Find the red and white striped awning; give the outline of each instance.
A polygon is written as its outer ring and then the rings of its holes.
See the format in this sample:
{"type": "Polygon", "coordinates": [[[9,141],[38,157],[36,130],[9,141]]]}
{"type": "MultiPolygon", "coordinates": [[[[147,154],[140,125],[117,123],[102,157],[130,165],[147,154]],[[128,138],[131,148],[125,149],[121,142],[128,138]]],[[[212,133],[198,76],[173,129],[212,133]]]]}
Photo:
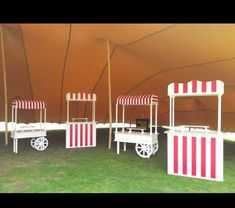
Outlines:
{"type": "Polygon", "coordinates": [[[14,107],[18,109],[45,109],[46,107],[46,106],[45,102],[41,101],[23,100],[13,100],[12,103],[12,107],[14,107]]]}
{"type": "Polygon", "coordinates": [[[69,101],[96,101],[96,94],[92,93],[93,94],[89,93],[89,94],[78,92],[80,93],[67,93],[66,96],[66,100],[69,101]]]}
{"type": "Polygon", "coordinates": [[[172,83],[168,85],[168,96],[201,96],[206,95],[204,96],[223,95],[224,93],[224,84],[222,81],[218,80],[208,81],[204,81],[192,80],[192,81],[184,83],[172,83]]]}
{"type": "Polygon", "coordinates": [[[120,105],[150,105],[157,104],[158,100],[157,96],[155,95],[122,95],[117,98],[117,102],[116,103],[120,105]]]}

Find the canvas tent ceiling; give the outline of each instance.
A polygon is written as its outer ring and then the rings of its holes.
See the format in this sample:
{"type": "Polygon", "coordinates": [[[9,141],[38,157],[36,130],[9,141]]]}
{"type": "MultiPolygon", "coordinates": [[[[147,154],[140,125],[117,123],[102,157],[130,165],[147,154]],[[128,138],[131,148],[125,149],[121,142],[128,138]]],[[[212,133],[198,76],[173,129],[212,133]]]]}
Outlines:
{"type": "MultiPolygon", "coordinates": [[[[115,110],[114,106],[117,96],[125,94],[155,94],[159,96],[159,125],[169,125],[169,99],[167,95],[167,87],[170,82],[185,82],[195,79],[208,81],[216,78],[225,82],[225,93],[222,99],[222,130],[234,130],[235,116],[235,109],[234,105],[235,99],[235,43],[235,24],[4,24],[4,41],[6,61],[9,111],[9,120],[11,116],[11,109],[10,104],[13,99],[31,99],[44,100],[47,104],[48,108],[47,117],[49,122],[66,122],[66,107],[65,96],[67,92],[94,92],[97,96],[96,107],[97,111],[96,120],[100,122],[108,122],[108,89],[107,66],[107,51],[106,40],[110,40],[111,46],[111,70],[113,114],[115,110]]],[[[216,98],[195,97],[191,98],[176,99],[176,124],[208,124],[215,128],[217,124],[217,102],[216,98]]],[[[137,118],[149,116],[147,108],[127,108],[127,121],[132,122],[137,118]]],[[[0,92],[1,96],[0,103],[0,120],[4,120],[4,96],[2,64],[0,60],[0,92]]],[[[72,109],[75,113],[90,116],[90,106],[83,104],[75,104],[72,109]]],[[[33,121],[36,112],[22,112],[22,121],[33,121]]]]}

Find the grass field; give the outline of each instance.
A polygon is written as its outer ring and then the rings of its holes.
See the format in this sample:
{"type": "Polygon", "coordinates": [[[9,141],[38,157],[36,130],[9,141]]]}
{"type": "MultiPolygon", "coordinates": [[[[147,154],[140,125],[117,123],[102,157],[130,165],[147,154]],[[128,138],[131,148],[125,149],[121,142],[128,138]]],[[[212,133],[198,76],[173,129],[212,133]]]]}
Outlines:
{"type": "Polygon", "coordinates": [[[235,192],[235,143],[231,142],[225,142],[224,147],[224,182],[219,182],[166,175],[166,134],[160,134],[160,147],[158,152],[149,159],[140,158],[135,152],[134,145],[130,144],[127,145],[127,152],[121,152],[121,155],[116,155],[116,143],[113,142],[111,151],[107,149],[107,130],[101,129],[97,129],[97,148],[73,149],[65,149],[65,131],[52,131],[48,132],[49,147],[43,152],[37,151],[30,146],[30,139],[24,139],[19,142],[19,152],[17,155],[12,152],[12,139],[7,147],[4,146],[4,134],[0,133],[0,192],[12,192],[16,193],[21,192],[27,193],[32,192],[54,192],[72,192],[81,193],[85,192],[94,193],[94,192],[103,193],[111,192],[120,193],[139,192],[143,193],[150,192],[157,193],[161,192],[166,193],[173,193],[177,192],[190,193],[203,193],[207,192],[214,193],[235,192]]]}

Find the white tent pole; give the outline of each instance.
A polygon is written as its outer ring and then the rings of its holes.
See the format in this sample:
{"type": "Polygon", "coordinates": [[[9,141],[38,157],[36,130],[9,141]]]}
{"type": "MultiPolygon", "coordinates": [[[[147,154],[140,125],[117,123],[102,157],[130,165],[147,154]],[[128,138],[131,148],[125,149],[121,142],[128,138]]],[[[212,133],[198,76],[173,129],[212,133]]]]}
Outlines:
{"type": "Polygon", "coordinates": [[[116,104],[116,122],[115,120],[116,123],[115,132],[119,132],[117,131],[118,119],[118,104],[116,104]]]}
{"type": "Polygon", "coordinates": [[[174,120],[175,114],[174,116],[175,112],[175,97],[172,97],[172,127],[174,127],[174,120]]]}
{"type": "Polygon", "coordinates": [[[95,122],[95,101],[92,101],[92,122],[95,122]]]}
{"type": "Polygon", "coordinates": [[[67,100],[67,124],[69,121],[69,100],[67,100]]]}
{"type": "Polygon", "coordinates": [[[122,132],[124,132],[124,128],[125,118],[125,105],[123,105],[122,112],[122,132]]]}
{"type": "Polygon", "coordinates": [[[172,127],[172,97],[170,97],[170,102],[169,115],[170,122],[169,123],[170,127],[172,127]]]}
{"type": "Polygon", "coordinates": [[[19,109],[15,108],[15,127],[14,131],[16,131],[17,121],[17,110],[19,109]]]}
{"type": "Polygon", "coordinates": [[[0,32],[1,46],[2,62],[3,72],[4,88],[4,94],[5,110],[5,145],[8,145],[8,102],[7,87],[6,72],[5,55],[4,47],[3,34],[3,26],[1,23],[0,28],[0,32]]]}
{"type": "Polygon", "coordinates": [[[108,93],[109,97],[108,95],[109,101],[109,138],[108,149],[111,149],[112,133],[112,104],[111,87],[111,75],[110,58],[110,47],[109,40],[107,40],[107,51],[108,67],[108,93]]]}
{"type": "Polygon", "coordinates": [[[41,130],[42,118],[42,108],[40,108],[40,128],[41,130]]]}
{"type": "Polygon", "coordinates": [[[157,131],[157,124],[158,126],[157,122],[158,110],[158,102],[155,106],[155,134],[159,133],[157,131]]]}
{"type": "Polygon", "coordinates": [[[151,101],[150,108],[150,135],[152,135],[152,103],[151,101]]]}
{"type": "Polygon", "coordinates": [[[218,98],[218,131],[220,134],[221,130],[221,95],[219,95],[218,98]]]}
{"type": "Polygon", "coordinates": [[[46,131],[46,109],[45,107],[44,114],[44,128],[46,131]]]}

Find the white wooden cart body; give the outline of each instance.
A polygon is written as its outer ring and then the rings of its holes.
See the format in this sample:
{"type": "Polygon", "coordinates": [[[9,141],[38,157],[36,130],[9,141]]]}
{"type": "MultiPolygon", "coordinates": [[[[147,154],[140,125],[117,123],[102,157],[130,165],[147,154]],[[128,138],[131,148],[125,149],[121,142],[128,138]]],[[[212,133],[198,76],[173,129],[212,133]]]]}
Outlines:
{"type": "Polygon", "coordinates": [[[40,151],[41,151],[46,149],[48,145],[48,140],[44,137],[46,137],[46,104],[42,101],[17,100],[12,101],[12,127],[11,136],[13,139],[13,151],[14,153],[18,153],[18,139],[31,138],[32,138],[31,142],[31,146],[36,149],[40,151]],[[23,125],[17,124],[17,113],[19,109],[22,110],[40,110],[40,119],[39,128],[35,125],[23,125]]]}
{"type": "Polygon", "coordinates": [[[70,148],[91,147],[95,147],[96,145],[96,131],[95,110],[96,94],[74,93],[67,93],[66,97],[67,105],[67,113],[66,134],[66,148],[70,148]],[[88,121],[88,119],[86,118],[72,118],[72,121],[70,121],[70,113],[69,108],[70,110],[70,102],[82,102],[80,101],[87,102],[92,102],[92,121],[88,121]]]}
{"type": "Polygon", "coordinates": [[[120,142],[124,143],[124,151],[126,151],[126,143],[133,143],[137,144],[135,148],[138,155],[143,158],[149,158],[151,155],[156,153],[158,149],[158,144],[157,121],[157,116],[158,100],[156,95],[147,95],[131,96],[127,95],[129,96],[120,96],[117,98],[116,109],[116,119],[115,140],[113,141],[117,142],[117,154],[121,153],[120,152],[120,142]],[[137,128],[124,128],[125,118],[125,106],[127,105],[146,105],[150,106],[150,132],[144,132],[145,129],[137,128]],[[117,127],[118,119],[118,105],[122,105],[122,122],[123,126],[121,131],[118,131],[117,127]],[[152,109],[153,111],[153,106],[155,106],[155,126],[154,124],[155,130],[153,134],[152,130],[152,124],[153,116],[152,109]]]}
{"type": "Polygon", "coordinates": [[[170,98],[170,130],[166,131],[167,135],[167,154],[168,174],[211,180],[223,181],[223,137],[221,131],[221,97],[224,93],[224,82],[217,80],[204,82],[193,80],[186,83],[171,83],[168,87],[168,95],[170,98]],[[180,97],[184,96],[218,96],[218,131],[209,131],[207,126],[182,125],[177,127],[174,126],[174,103],[175,97],[180,97]]]}

